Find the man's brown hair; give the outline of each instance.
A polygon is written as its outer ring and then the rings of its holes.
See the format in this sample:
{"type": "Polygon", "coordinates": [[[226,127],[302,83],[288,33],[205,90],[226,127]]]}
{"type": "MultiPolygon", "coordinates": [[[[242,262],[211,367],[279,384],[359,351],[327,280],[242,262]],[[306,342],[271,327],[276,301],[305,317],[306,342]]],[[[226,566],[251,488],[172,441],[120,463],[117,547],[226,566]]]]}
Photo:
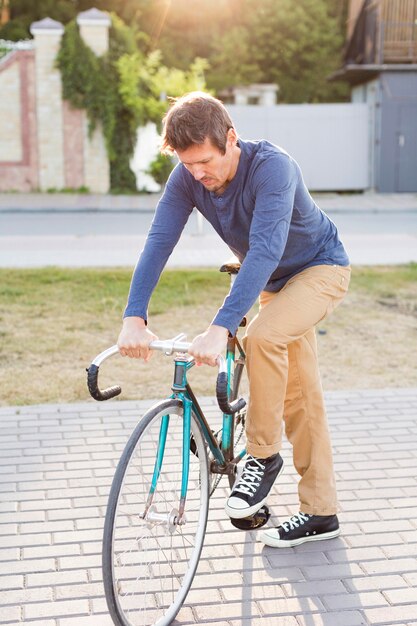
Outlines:
{"type": "Polygon", "coordinates": [[[230,128],[234,128],[233,123],[226,109],[221,101],[204,92],[192,92],[173,100],[173,104],[163,119],[163,127],[161,153],[169,154],[177,150],[185,150],[194,145],[202,145],[207,137],[224,155],[226,150],[227,133],[230,128]]]}

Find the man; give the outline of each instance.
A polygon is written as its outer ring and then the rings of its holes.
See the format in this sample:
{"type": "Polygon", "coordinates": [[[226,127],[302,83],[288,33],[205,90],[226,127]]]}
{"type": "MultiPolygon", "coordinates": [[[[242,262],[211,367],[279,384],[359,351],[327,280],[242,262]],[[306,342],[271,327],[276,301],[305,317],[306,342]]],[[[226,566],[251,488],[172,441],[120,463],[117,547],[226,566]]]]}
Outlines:
{"type": "Polygon", "coordinates": [[[224,509],[231,518],[247,518],[262,507],[284,465],[280,455],[283,421],[288,439],[292,443],[294,464],[299,474],[300,511],[276,528],[264,530],[262,540],[273,547],[286,547],[309,541],[338,536],[337,502],[330,441],[317,360],[315,326],[341,302],[347,290],[350,277],[349,261],[334,224],[315,204],[304,184],[298,165],[286,152],[266,141],[249,142],[239,139],[228,113],[220,101],[204,93],[194,92],[176,100],[164,119],[162,151],[175,152],[180,162],[173,171],[160,201],[144,248],[134,273],[118,345],[122,355],[149,360],[149,343],[156,338],[147,326],[147,306],[160,275],[194,207],[202,213],[243,264],[234,284],[208,329],[194,339],[189,353],[199,362],[214,366],[218,355],[224,351],[229,333],[235,333],[240,321],[259,297],[261,310],[249,325],[244,339],[250,390],[246,429],[248,456],[241,476],[235,484],[224,509]]]}

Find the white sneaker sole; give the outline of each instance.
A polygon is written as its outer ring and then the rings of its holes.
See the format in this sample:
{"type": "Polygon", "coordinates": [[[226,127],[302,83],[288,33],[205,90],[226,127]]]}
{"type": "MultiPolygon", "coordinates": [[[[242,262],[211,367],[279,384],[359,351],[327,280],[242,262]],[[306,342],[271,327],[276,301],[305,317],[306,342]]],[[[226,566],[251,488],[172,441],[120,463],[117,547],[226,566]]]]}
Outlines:
{"type": "Polygon", "coordinates": [[[246,508],[242,509],[236,509],[229,506],[227,502],[225,506],[225,511],[227,515],[231,518],[236,519],[242,519],[250,516],[256,513],[266,503],[270,493],[276,480],[280,477],[284,468],[284,463],[283,463],[279,472],[271,487],[270,491],[264,499],[251,507],[246,508]]]}
{"type": "Polygon", "coordinates": [[[327,533],[323,533],[318,535],[311,535],[302,537],[298,539],[290,540],[285,540],[274,537],[268,534],[268,531],[263,531],[260,536],[260,540],[265,544],[271,547],[280,548],[294,547],[303,543],[311,541],[317,541],[335,538],[340,534],[340,528],[338,529],[327,533]]]}

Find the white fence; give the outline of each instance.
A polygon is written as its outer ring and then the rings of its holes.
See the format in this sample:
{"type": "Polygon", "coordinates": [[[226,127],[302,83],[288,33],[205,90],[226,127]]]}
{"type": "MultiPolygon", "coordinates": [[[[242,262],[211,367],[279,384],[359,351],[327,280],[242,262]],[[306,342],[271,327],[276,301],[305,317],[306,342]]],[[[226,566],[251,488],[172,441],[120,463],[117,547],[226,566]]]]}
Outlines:
{"type": "Polygon", "coordinates": [[[283,148],[295,158],[301,167],[307,186],[312,190],[322,191],[349,190],[362,190],[370,187],[369,113],[367,104],[318,104],[259,106],[227,105],[241,139],[266,139],[283,148]]]}
{"type": "MultiPolygon", "coordinates": [[[[242,139],[266,139],[283,148],[293,156],[301,166],[306,183],[310,190],[319,191],[360,190],[369,188],[371,179],[370,136],[370,117],[368,105],[361,103],[350,103],[346,104],[317,104],[262,106],[256,105],[226,105],[242,139]]],[[[156,190],[154,181],[145,173],[149,164],[157,153],[159,140],[155,125],[150,124],[138,132],[138,141],[131,165],[137,177],[138,189],[156,190]]]]}

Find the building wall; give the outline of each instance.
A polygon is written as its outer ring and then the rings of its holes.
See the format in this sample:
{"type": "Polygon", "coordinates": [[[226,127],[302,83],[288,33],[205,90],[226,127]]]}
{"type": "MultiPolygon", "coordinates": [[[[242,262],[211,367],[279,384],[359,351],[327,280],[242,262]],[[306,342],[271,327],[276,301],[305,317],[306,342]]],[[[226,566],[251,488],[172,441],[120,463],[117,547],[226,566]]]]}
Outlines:
{"type": "Polygon", "coordinates": [[[399,192],[417,192],[417,71],[383,71],[376,80],[352,88],[352,101],[366,103],[369,108],[369,134],[371,162],[372,166],[370,183],[372,188],[380,192],[394,193],[399,192]]]}
{"type": "Polygon", "coordinates": [[[417,192],[417,71],[411,72],[384,72],[380,79],[381,105],[381,113],[379,131],[380,136],[379,153],[377,172],[377,189],[382,192],[417,192]]]}
{"type": "Polygon", "coordinates": [[[358,18],[364,4],[364,0],[350,0],[349,2],[347,24],[347,41],[351,37],[356,23],[357,18],[358,18]]]}
{"type": "Polygon", "coordinates": [[[379,132],[380,124],[380,79],[376,79],[364,84],[359,85],[353,88],[351,94],[351,101],[356,104],[360,103],[368,105],[368,144],[369,156],[368,165],[369,187],[375,189],[376,187],[376,173],[378,166],[379,152],[378,148],[380,141],[380,136],[379,132]]]}

